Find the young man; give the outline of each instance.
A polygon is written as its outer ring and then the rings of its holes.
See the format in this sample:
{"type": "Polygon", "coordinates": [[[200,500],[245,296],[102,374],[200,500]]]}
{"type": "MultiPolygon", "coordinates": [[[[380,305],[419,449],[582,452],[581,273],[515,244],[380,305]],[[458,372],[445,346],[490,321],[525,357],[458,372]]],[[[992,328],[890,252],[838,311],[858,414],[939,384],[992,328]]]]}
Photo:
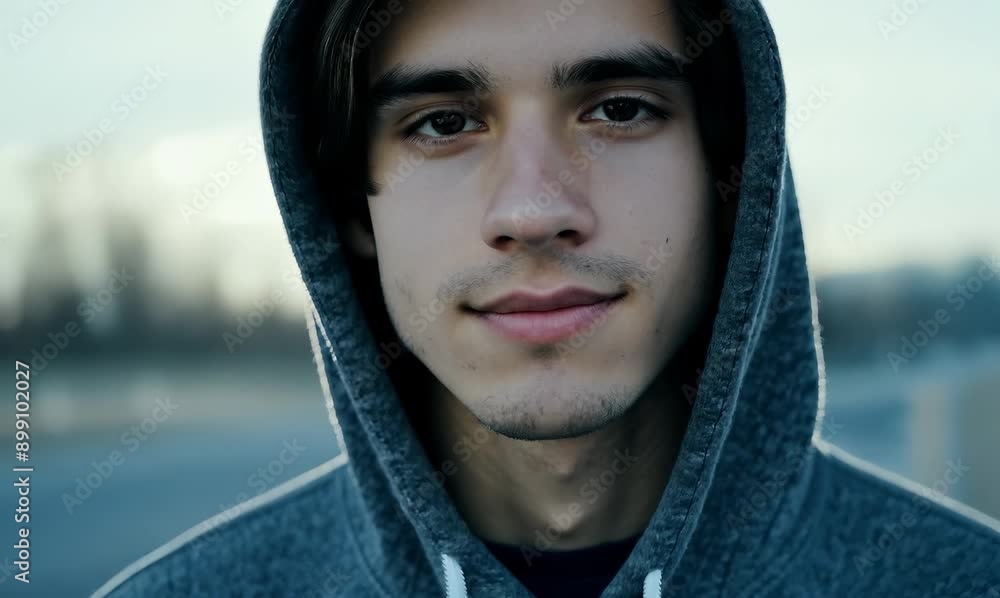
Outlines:
{"type": "Polygon", "coordinates": [[[777,48],[764,12],[756,0],[421,1],[381,3],[284,1],[277,6],[262,59],[262,112],[272,181],[313,308],[310,331],[342,454],[329,465],[254,501],[204,543],[192,532],[129,568],[98,593],[113,596],[988,596],[1000,588],[998,524],[862,463],[817,440],[823,396],[818,333],[784,133],[785,100],[777,48]]]}

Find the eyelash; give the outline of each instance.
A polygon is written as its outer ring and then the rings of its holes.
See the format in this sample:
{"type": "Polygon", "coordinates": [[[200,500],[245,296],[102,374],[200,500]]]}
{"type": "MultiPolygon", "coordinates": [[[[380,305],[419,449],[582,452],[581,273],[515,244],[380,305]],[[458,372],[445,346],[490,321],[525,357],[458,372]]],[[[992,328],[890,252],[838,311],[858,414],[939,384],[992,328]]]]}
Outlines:
{"type": "Polygon", "coordinates": [[[652,120],[669,120],[673,117],[669,111],[662,109],[638,96],[620,94],[605,98],[588,111],[588,114],[593,111],[610,102],[621,100],[632,101],[636,102],[640,110],[645,110],[650,116],[640,120],[624,122],[612,121],[599,121],[605,123],[605,126],[626,130],[630,130],[648,123],[652,120]]]}
{"type": "Polygon", "coordinates": [[[440,109],[428,113],[412,124],[404,130],[404,141],[418,145],[431,146],[441,146],[453,143],[461,133],[451,135],[444,137],[428,137],[417,134],[416,132],[436,116],[452,113],[457,113],[465,115],[460,109],[440,109]]]}
{"type": "MultiPolygon", "coordinates": [[[[622,122],[599,119],[587,122],[602,122],[603,126],[627,132],[648,124],[653,120],[669,120],[673,117],[671,113],[658,107],[639,96],[619,94],[603,99],[592,107],[586,114],[593,112],[607,103],[619,100],[633,101],[637,103],[640,110],[644,110],[650,115],[641,120],[622,122]]],[[[437,116],[454,112],[465,115],[459,109],[438,109],[425,115],[404,130],[404,142],[434,147],[447,145],[453,143],[463,132],[444,137],[428,137],[415,133],[433,118],[437,116]]]]}

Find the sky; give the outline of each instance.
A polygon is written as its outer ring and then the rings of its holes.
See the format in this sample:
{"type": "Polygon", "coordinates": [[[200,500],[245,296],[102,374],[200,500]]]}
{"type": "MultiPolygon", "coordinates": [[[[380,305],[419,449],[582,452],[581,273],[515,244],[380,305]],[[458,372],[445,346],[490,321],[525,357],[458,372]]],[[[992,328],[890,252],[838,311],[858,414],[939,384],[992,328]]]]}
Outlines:
{"type": "MultiPolygon", "coordinates": [[[[254,150],[259,139],[257,84],[259,52],[274,0],[175,0],[171,2],[66,2],[35,31],[25,36],[24,21],[42,10],[40,0],[8,0],[0,5],[0,63],[5,92],[0,97],[0,192],[8,224],[0,224],[0,320],[38,260],[37,249],[53,216],[70,260],[63,275],[77,279],[81,287],[98,286],[107,276],[111,256],[98,240],[108,231],[107,213],[130,214],[151,237],[154,274],[174,287],[190,287],[189,300],[200,301],[206,283],[235,308],[268,291],[290,262],[262,156],[254,150]],[[52,176],[37,156],[61,155],[65,144],[77,143],[103,122],[110,125],[92,158],[61,176],[52,176]],[[236,160],[241,171],[222,192],[193,214],[182,210],[230,160],[236,160]],[[145,85],[142,102],[125,105],[119,97],[145,85]],[[46,178],[46,193],[37,193],[38,177],[46,178]]],[[[764,0],[778,38],[788,91],[789,145],[802,214],[808,261],[816,275],[880,270],[904,264],[947,264],[961,258],[996,253],[1000,214],[994,160],[1000,129],[1000,37],[994,34],[1000,8],[996,0],[842,0],[838,1],[764,0]]]]}

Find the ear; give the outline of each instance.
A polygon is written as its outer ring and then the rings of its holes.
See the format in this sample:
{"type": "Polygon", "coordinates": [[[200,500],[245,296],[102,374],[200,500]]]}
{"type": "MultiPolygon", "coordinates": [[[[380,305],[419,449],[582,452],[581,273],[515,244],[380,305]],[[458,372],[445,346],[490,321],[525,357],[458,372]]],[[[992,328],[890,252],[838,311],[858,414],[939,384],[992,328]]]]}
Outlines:
{"type": "Polygon", "coordinates": [[[358,218],[350,218],[347,224],[346,231],[346,245],[350,251],[360,257],[368,259],[377,257],[376,248],[373,232],[364,226],[358,218]]]}

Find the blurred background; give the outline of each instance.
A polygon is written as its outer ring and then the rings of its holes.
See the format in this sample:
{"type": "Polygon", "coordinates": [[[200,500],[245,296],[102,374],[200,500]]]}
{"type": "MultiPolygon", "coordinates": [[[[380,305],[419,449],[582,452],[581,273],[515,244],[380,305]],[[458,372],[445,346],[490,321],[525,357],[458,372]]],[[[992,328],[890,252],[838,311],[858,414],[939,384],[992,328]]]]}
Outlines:
{"type": "MultiPolygon", "coordinates": [[[[186,529],[332,458],[337,452],[308,345],[302,294],[267,177],[257,114],[257,73],[260,48],[274,0],[183,0],[121,4],[11,0],[0,5],[4,89],[0,103],[0,360],[31,362],[32,572],[30,587],[14,580],[13,550],[0,551],[0,595],[77,596],[88,594],[123,567],[186,529]],[[236,330],[277,290],[275,313],[249,323],[253,334],[243,339],[236,330]]],[[[997,464],[1000,373],[1000,198],[992,177],[1000,125],[1000,39],[994,34],[1000,7],[995,1],[844,0],[834,3],[766,0],[783,56],[789,99],[789,135],[811,269],[815,275],[826,356],[828,440],[927,487],[942,479],[952,461],[971,468],[945,494],[996,517],[1000,516],[1000,468],[997,464]]],[[[14,443],[14,379],[10,379],[0,409],[0,437],[6,447],[14,443]]],[[[1,484],[0,509],[14,508],[16,495],[10,482],[1,484]]],[[[16,527],[6,514],[0,527],[3,545],[16,541],[16,527]]]]}

